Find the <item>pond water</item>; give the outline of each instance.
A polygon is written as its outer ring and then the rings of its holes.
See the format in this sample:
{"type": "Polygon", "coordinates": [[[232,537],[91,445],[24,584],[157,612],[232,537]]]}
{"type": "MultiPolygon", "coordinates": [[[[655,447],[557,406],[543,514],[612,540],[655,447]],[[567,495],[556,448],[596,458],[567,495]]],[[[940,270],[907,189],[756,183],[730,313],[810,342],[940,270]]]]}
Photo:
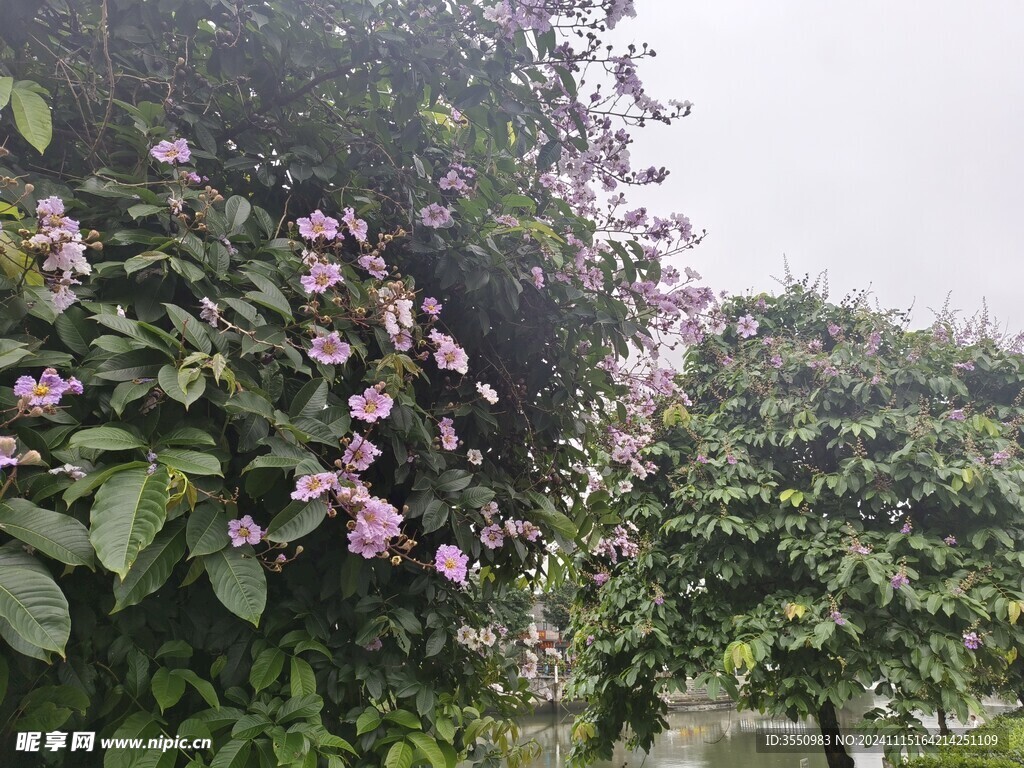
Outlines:
{"type": "MultiPolygon", "coordinates": [[[[767,718],[751,712],[738,713],[731,710],[703,711],[677,711],[670,712],[668,719],[670,728],[658,737],[650,753],[632,752],[618,745],[612,761],[595,764],[595,768],[828,768],[821,749],[804,753],[769,753],[756,751],[757,737],[754,731],[755,724],[768,722],[767,718]]],[[[561,768],[567,763],[573,714],[562,711],[557,713],[538,714],[519,720],[524,740],[533,739],[540,745],[542,753],[528,768],[561,768]]],[[[857,768],[882,768],[882,757],[880,752],[853,753],[857,768]]],[[[859,703],[857,715],[876,704],[871,697],[866,697],[859,703]]],[[[1008,708],[1004,705],[994,704],[987,709],[992,716],[1008,708]]],[[[923,722],[931,731],[938,729],[935,718],[924,718],[923,722]]],[[[808,733],[819,733],[815,724],[807,723],[808,733]]],[[[787,721],[771,721],[792,728],[787,721]]]]}

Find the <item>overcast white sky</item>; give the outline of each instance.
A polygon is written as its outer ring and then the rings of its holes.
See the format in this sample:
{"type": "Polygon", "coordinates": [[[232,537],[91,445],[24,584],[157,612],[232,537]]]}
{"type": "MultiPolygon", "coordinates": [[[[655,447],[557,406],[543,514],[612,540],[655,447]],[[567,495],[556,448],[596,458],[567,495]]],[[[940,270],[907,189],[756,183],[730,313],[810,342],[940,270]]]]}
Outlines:
{"type": "Polygon", "coordinates": [[[649,42],[659,55],[644,62],[640,72],[650,94],[661,100],[690,99],[694,114],[670,127],[657,126],[635,131],[634,166],[666,165],[673,173],[662,187],[633,192],[629,200],[647,205],[653,213],[684,212],[710,235],[687,262],[703,274],[709,286],[734,292],[777,288],[770,275],[782,275],[784,253],[797,274],[828,269],[833,299],[869,284],[884,307],[906,308],[915,303],[915,325],[926,325],[951,289],[954,307],[974,311],[986,297],[995,315],[1015,330],[1024,328],[1024,307],[1018,298],[1024,286],[1024,44],[1024,2],[1010,1],[931,0],[837,3],[814,0],[713,0],[701,3],[672,0],[637,0],[638,17],[615,29],[615,42],[649,42]]]}

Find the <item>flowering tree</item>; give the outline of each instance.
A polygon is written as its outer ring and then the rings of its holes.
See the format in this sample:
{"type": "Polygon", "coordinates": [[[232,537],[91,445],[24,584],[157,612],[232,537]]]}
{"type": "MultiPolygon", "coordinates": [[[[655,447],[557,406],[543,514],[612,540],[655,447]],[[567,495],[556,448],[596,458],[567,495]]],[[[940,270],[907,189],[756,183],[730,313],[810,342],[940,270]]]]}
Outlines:
{"type": "MultiPolygon", "coordinates": [[[[823,733],[838,734],[837,709],[867,689],[889,699],[888,709],[868,713],[876,728],[912,728],[917,712],[954,711],[963,723],[985,692],[1019,690],[1024,594],[1020,578],[1024,547],[1022,432],[1024,414],[1024,359],[981,337],[960,345],[944,323],[922,332],[907,332],[898,314],[870,311],[862,299],[832,305],[805,283],[793,283],[779,297],[735,298],[724,309],[734,319],[727,330],[690,350],[682,383],[689,399],[664,410],[665,436],[651,451],[667,470],[630,496],[628,516],[641,540],[634,556],[613,564],[605,552],[588,558],[593,577],[577,627],[577,692],[594,703],[576,727],[582,756],[605,755],[625,724],[644,747],[665,724],[659,694],[692,678],[713,696],[724,688],[744,708],[818,720],[823,733]]],[[[830,766],[854,765],[841,748],[827,752],[830,766]]]]}
{"type": "Polygon", "coordinates": [[[19,5],[0,30],[0,124],[18,128],[0,153],[2,266],[0,586],[0,743],[6,755],[16,732],[98,731],[102,735],[213,738],[211,752],[107,753],[104,765],[332,765],[490,764],[516,756],[507,715],[529,698],[517,647],[497,641],[487,607],[516,579],[539,574],[597,532],[609,509],[600,490],[652,469],[638,454],[654,434],[649,419],[674,384],[656,362],[626,367],[623,358],[667,333],[694,341],[713,298],[662,261],[697,242],[685,217],[626,210],[623,188],[664,179],[664,169],[631,169],[628,126],[685,115],[690,105],[662,106],[645,93],[635,71],[646,50],[608,55],[597,33],[633,13],[630,0],[473,3],[414,0],[278,0],[225,3],[220,0],[73,0],[19,5]],[[607,77],[612,91],[579,89],[590,78],[607,77]],[[580,501],[587,487],[599,491],[591,508],[580,501]]]}

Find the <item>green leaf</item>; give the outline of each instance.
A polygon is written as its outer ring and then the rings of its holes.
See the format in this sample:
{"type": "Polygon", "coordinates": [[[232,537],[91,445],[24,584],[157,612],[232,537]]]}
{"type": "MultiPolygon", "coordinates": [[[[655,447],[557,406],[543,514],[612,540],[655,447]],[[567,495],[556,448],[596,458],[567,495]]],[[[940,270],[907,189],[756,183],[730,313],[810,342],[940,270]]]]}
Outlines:
{"type": "Polygon", "coordinates": [[[137,461],[114,466],[99,472],[94,472],[74,482],[64,493],[62,497],[64,502],[70,506],[74,502],[89,495],[98,487],[104,483],[115,474],[135,468],[149,466],[146,462],[137,461]]]}
{"type": "Polygon", "coordinates": [[[185,680],[178,676],[172,675],[169,669],[161,667],[154,675],[150,684],[151,691],[162,713],[177,703],[184,693],[186,686],[185,680]]]}
{"type": "MultiPolygon", "coordinates": [[[[137,204],[128,208],[128,214],[135,220],[165,211],[167,207],[147,204],[137,204]]],[[[128,275],[149,265],[144,263],[139,267],[137,262],[129,265],[129,263],[140,257],[132,257],[125,262],[125,270],[128,275]]],[[[159,254],[166,260],[167,254],[159,254]]]]}
{"type": "MultiPolygon", "coordinates": [[[[126,274],[130,275],[169,258],[168,254],[157,251],[147,251],[132,257],[131,257],[124,262],[124,267],[126,274]]],[[[149,213],[155,213],[164,210],[156,206],[146,205],[136,205],[128,209],[129,214],[137,218],[136,214],[132,212],[141,209],[152,209],[149,213]]]]}
{"type": "Polygon", "coordinates": [[[69,441],[69,447],[105,450],[113,451],[134,449],[144,447],[145,443],[133,434],[122,428],[111,426],[105,426],[81,430],[75,433],[69,441]]]}
{"type": "Polygon", "coordinates": [[[40,95],[21,86],[25,81],[20,81],[13,86],[10,95],[10,101],[17,129],[24,139],[42,155],[52,139],[52,120],[50,110],[46,103],[40,95]]]}
{"type": "Polygon", "coordinates": [[[252,207],[248,200],[240,196],[236,195],[229,198],[225,204],[225,215],[229,228],[229,234],[236,234],[241,232],[243,226],[250,216],[252,211],[252,207]]]}
{"type": "Polygon", "coordinates": [[[38,507],[25,499],[11,499],[0,504],[0,529],[62,563],[74,566],[83,566],[93,569],[95,565],[94,551],[89,541],[88,529],[73,517],[38,507]]]}
{"type": "Polygon", "coordinates": [[[217,505],[204,503],[199,505],[190,514],[187,521],[186,538],[191,558],[198,556],[211,554],[225,548],[230,542],[227,515],[217,505]]]}
{"type": "Polygon", "coordinates": [[[192,427],[181,427],[166,434],[161,437],[159,443],[162,446],[168,446],[181,445],[193,447],[204,445],[213,447],[216,443],[215,439],[206,431],[192,427]]]}
{"type": "Polygon", "coordinates": [[[284,652],[277,648],[267,648],[260,653],[253,662],[250,669],[249,680],[256,693],[275,682],[283,670],[285,658],[284,652]]]}
{"type": "Polygon", "coordinates": [[[232,738],[250,740],[266,732],[273,723],[266,715],[260,714],[248,714],[237,721],[232,728],[231,733],[232,738]]]}
{"type": "Polygon", "coordinates": [[[304,696],[290,698],[279,710],[277,716],[278,722],[285,723],[292,720],[313,718],[321,712],[324,706],[323,698],[314,694],[302,695],[304,696]]]}
{"type": "Polygon", "coordinates": [[[0,77],[0,109],[6,106],[10,98],[14,82],[14,77],[0,77]]]}
{"type": "Polygon", "coordinates": [[[120,472],[110,477],[100,488],[93,503],[90,515],[90,539],[102,564],[124,579],[140,552],[152,543],[156,535],[164,525],[169,494],[167,489],[168,477],[166,470],[159,469],[150,475],[147,469],[138,468],[120,472]]]}
{"type": "Polygon", "coordinates": [[[384,764],[385,768],[409,768],[412,763],[414,755],[414,749],[407,742],[401,741],[392,745],[385,759],[384,764]]]}
{"type": "Polygon", "coordinates": [[[292,697],[297,697],[316,693],[316,681],[315,674],[310,664],[298,656],[293,656],[290,660],[290,692],[292,697]]]}
{"type": "Polygon", "coordinates": [[[434,499],[429,502],[425,511],[422,517],[422,527],[424,533],[429,533],[437,530],[443,526],[447,520],[449,515],[449,506],[439,499],[434,499]]]}
{"type": "Polygon", "coordinates": [[[157,454],[157,462],[185,474],[205,476],[210,475],[222,476],[220,459],[208,454],[180,449],[168,448],[160,450],[157,454]]]}
{"type": "Polygon", "coordinates": [[[315,418],[321,414],[327,402],[328,384],[324,379],[313,379],[305,384],[296,395],[289,411],[291,417],[308,417],[315,418]]]}
{"type": "Polygon", "coordinates": [[[408,734],[407,737],[423,754],[431,764],[432,768],[447,768],[447,762],[436,741],[432,736],[424,733],[413,732],[408,734]]]}
{"type": "Polygon", "coordinates": [[[379,727],[382,720],[380,713],[375,707],[368,707],[361,713],[356,722],[357,731],[357,735],[361,735],[372,731],[379,727]]]}
{"type": "Polygon", "coordinates": [[[68,602],[48,571],[34,558],[21,550],[18,545],[8,545],[0,548],[0,616],[8,622],[14,631],[24,642],[42,649],[55,651],[63,658],[71,627],[68,602]]]}
{"type": "Polygon", "coordinates": [[[160,370],[157,377],[160,386],[168,396],[184,405],[187,412],[190,405],[200,398],[206,389],[206,379],[199,370],[194,369],[199,375],[189,382],[189,371],[181,370],[172,365],[164,365],[160,370]],[[186,374],[186,382],[183,386],[180,374],[186,374]]]}
{"type": "Polygon", "coordinates": [[[246,556],[237,548],[232,547],[204,556],[203,560],[216,596],[225,607],[239,617],[257,626],[266,604],[267,594],[266,576],[263,569],[252,556],[246,556]]]}
{"type": "Polygon", "coordinates": [[[274,517],[267,529],[266,537],[271,541],[278,542],[291,542],[316,530],[326,517],[327,509],[326,504],[318,499],[310,502],[293,501],[274,517]]]}
{"type": "Polygon", "coordinates": [[[216,708],[220,707],[219,700],[215,690],[211,683],[201,678],[193,671],[189,669],[174,669],[171,674],[184,680],[191,685],[210,706],[216,708]]]}
{"type": "Polygon", "coordinates": [[[174,567],[183,557],[185,550],[185,520],[178,517],[157,534],[152,544],[143,549],[129,571],[126,577],[114,585],[115,605],[111,613],[119,611],[126,607],[136,604],[162,586],[169,577],[174,567]]]}
{"type": "Polygon", "coordinates": [[[423,728],[419,717],[415,714],[407,710],[401,709],[397,709],[389,712],[385,715],[385,719],[398,724],[407,729],[419,730],[423,728]]]}

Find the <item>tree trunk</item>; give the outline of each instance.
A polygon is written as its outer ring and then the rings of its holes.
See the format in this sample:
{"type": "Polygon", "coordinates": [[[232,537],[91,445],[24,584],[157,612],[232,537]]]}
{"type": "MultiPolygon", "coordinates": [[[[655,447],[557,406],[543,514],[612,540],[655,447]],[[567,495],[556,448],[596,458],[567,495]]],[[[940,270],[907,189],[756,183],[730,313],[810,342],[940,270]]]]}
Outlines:
{"type": "Polygon", "coordinates": [[[946,713],[944,709],[938,707],[937,712],[937,716],[939,728],[939,733],[941,736],[945,736],[949,735],[949,730],[946,717],[946,713]]]}
{"type": "Polygon", "coordinates": [[[847,752],[840,740],[842,736],[836,711],[834,705],[830,702],[826,701],[819,709],[817,718],[821,734],[826,737],[829,743],[823,747],[829,768],[855,768],[855,761],[847,752]]]}

